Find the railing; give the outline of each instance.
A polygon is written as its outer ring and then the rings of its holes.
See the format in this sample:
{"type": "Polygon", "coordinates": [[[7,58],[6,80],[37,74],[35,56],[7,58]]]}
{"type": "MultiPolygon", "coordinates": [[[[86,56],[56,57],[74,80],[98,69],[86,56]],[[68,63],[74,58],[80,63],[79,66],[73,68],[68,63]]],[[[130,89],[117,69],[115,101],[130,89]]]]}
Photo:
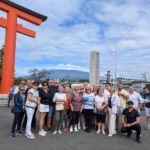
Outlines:
{"type": "Polygon", "coordinates": [[[0,106],[7,106],[8,96],[8,94],[0,94],[0,106]]]}

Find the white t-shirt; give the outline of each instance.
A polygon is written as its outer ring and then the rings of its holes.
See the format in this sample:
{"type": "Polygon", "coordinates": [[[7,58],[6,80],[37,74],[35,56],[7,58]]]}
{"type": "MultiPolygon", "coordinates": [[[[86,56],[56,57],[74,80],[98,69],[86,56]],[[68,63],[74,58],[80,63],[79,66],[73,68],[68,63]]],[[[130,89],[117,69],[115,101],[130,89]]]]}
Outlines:
{"type": "Polygon", "coordinates": [[[65,105],[66,99],[66,94],[64,93],[57,93],[59,92],[55,93],[53,100],[53,102],[56,102],[57,99],[61,99],[65,101],[65,102],[57,102],[56,105],[56,110],[63,110],[64,108],[64,103],[65,105]]]}
{"type": "Polygon", "coordinates": [[[133,93],[129,93],[129,100],[133,101],[134,105],[134,108],[138,107],[139,102],[140,103],[143,103],[144,100],[143,99],[139,93],[135,91],[133,93]]]}
{"type": "Polygon", "coordinates": [[[102,107],[103,103],[107,101],[105,98],[106,97],[99,97],[98,94],[95,98],[95,100],[97,103],[98,107],[102,107]]]}
{"type": "Polygon", "coordinates": [[[111,102],[112,108],[110,110],[112,114],[116,114],[117,112],[117,107],[120,107],[120,100],[117,94],[113,94],[111,98],[111,102]]]}
{"type": "Polygon", "coordinates": [[[108,100],[110,96],[110,92],[106,89],[104,89],[104,96],[106,99],[107,100],[108,100]]]}
{"type": "MultiPolygon", "coordinates": [[[[35,90],[31,88],[32,89],[28,89],[30,90],[27,92],[32,94],[32,98],[36,101],[38,100],[39,95],[39,91],[35,91],[35,90]]],[[[31,101],[27,99],[25,105],[26,106],[35,108],[37,105],[36,103],[32,102],[31,101]]]]}

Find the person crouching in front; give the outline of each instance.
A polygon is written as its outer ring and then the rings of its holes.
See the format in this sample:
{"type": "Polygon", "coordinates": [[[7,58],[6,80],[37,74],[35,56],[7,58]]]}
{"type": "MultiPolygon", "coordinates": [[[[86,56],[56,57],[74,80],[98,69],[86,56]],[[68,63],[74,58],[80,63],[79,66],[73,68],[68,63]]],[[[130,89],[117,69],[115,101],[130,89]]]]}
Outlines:
{"type": "Polygon", "coordinates": [[[125,109],[122,114],[122,122],[123,126],[121,130],[122,133],[126,133],[127,131],[127,137],[131,137],[131,132],[132,134],[131,130],[135,130],[136,132],[136,141],[139,143],[141,143],[140,135],[141,133],[140,118],[140,115],[138,111],[138,109],[137,111],[134,107],[134,103],[133,102],[129,100],[127,103],[128,104],[128,108],[125,109]]]}

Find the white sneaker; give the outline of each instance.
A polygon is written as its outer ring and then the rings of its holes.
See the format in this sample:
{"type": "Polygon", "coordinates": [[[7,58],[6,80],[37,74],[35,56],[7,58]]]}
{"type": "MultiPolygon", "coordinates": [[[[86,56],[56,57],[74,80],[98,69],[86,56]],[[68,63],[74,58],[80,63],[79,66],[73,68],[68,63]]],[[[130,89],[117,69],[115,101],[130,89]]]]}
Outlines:
{"type": "Polygon", "coordinates": [[[81,126],[79,122],[78,124],[78,130],[82,129],[81,128],[81,126]]]}
{"type": "Polygon", "coordinates": [[[47,133],[44,129],[40,130],[45,134],[47,134],[47,133]]]}
{"type": "Polygon", "coordinates": [[[70,129],[70,133],[73,133],[73,127],[71,125],[70,129]]]}
{"type": "Polygon", "coordinates": [[[87,129],[86,128],[84,123],[83,126],[83,130],[87,129]]]}
{"type": "Polygon", "coordinates": [[[77,133],[78,132],[77,125],[75,125],[74,131],[77,133]]]}
{"type": "Polygon", "coordinates": [[[25,132],[25,136],[28,136],[27,132],[26,134],[25,132]]]}
{"type": "Polygon", "coordinates": [[[59,132],[57,133],[62,134],[62,131],[60,130],[57,131],[59,132]]]}
{"type": "Polygon", "coordinates": [[[96,133],[99,134],[100,134],[101,131],[99,130],[98,129],[96,133]]]}
{"type": "Polygon", "coordinates": [[[57,133],[56,129],[53,133],[53,135],[56,135],[57,133]]]}
{"type": "Polygon", "coordinates": [[[27,138],[31,139],[35,139],[35,137],[33,133],[29,135],[28,133],[27,138]]]}
{"type": "Polygon", "coordinates": [[[39,131],[38,135],[41,136],[46,136],[46,133],[45,133],[41,131],[43,130],[39,131]]]}
{"type": "Polygon", "coordinates": [[[110,134],[109,133],[108,137],[112,137],[114,135],[110,134]]]}
{"type": "Polygon", "coordinates": [[[105,135],[105,131],[103,130],[102,129],[102,134],[105,135]]]}

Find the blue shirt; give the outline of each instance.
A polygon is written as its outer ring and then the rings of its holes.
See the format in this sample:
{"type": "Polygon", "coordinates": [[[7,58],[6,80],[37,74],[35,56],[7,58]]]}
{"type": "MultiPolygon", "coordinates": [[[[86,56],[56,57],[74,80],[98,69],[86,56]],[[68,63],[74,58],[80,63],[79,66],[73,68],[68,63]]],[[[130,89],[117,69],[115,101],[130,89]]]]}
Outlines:
{"type": "Polygon", "coordinates": [[[150,108],[150,97],[150,93],[145,93],[144,95],[144,99],[148,100],[149,102],[147,102],[145,106],[148,108],[150,108]]]}
{"type": "Polygon", "coordinates": [[[83,94],[84,104],[84,109],[94,109],[94,103],[95,95],[92,93],[89,95],[86,93],[83,94]]]}

